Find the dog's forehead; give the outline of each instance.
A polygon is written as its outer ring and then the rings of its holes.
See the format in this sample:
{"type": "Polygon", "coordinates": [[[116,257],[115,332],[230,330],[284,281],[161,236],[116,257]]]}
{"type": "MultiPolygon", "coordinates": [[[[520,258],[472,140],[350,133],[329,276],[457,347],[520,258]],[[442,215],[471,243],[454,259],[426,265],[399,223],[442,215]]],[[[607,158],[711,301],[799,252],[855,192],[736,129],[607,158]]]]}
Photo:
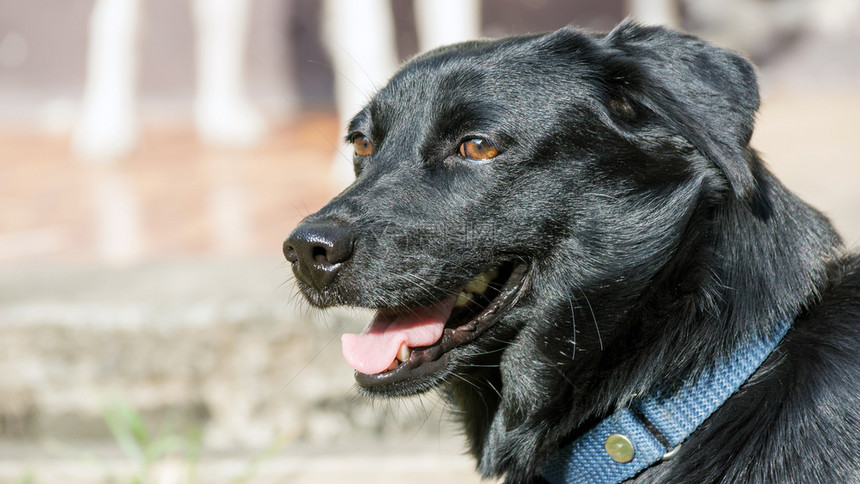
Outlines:
{"type": "Polygon", "coordinates": [[[577,53],[593,47],[593,40],[578,32],[567,30],[551,33],[463,43],[437,49],[421,55],[404,65],[370,102],[366,113],[378,125],[387,120],[417,118],[425,119],[432,113],[442,113],[466,105],[491,104],[516,110],[516,104],[530,104],[532,112],[536,111],[535,103],[556,89],[570,91],[587,82],[588,70],[585,60],[580,60],[577,53]]]}
{"type": "Polygon", "coordinates": [[[374,117],[384,112],[412,111],[431,102],[441,102],[450,101],[454,96],[470,93],[478,94],[487,82],[491,82],[503,72],[500,52],[487,47],[475,48],[482,44],[475,43],[450,47],[425,54],[404,65],[370,102],[370,114],[374,117]]]}

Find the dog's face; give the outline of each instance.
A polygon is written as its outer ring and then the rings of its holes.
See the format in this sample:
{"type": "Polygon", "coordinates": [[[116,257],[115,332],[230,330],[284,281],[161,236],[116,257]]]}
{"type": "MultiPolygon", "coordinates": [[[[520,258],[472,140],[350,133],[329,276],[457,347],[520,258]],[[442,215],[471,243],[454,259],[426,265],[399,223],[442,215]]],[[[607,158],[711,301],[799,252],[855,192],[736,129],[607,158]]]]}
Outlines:
{"type": "MultiPolygon", "coordinates": [[[[365,335],[345,335],[344,354],[356,370],[358,383],[370,394],[399,395],[421,392],[479,366],[502,366],[549,348],[554,329],[570,324],[570,313],[585,300],[635,300],[681,246],[688,220],[715,198],[747,196],[753,179],[743,160],[758,100],[752,68],[738,57],[674,32],[626,25],[604,36],[565,29],[549,34],[462,44],[432,51],[408,62],[349,124],[347,141],[355,145],[355,182],[296,229],[283,246],[304,295],[314,306],[351,305],[379,310],[365,335]]],[[[607,318],[596,337],[609,343],[616,330],[607,318]]]]}

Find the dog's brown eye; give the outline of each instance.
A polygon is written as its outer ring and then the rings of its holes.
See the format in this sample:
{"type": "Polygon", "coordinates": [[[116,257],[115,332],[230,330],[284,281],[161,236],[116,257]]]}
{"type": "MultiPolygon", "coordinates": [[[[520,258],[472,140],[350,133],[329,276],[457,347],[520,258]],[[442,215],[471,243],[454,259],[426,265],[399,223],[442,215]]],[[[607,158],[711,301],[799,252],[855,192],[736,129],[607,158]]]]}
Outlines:
{"type": "Polygon", "coordinates": [[[356,155],[360,157],[367,156],[373,153],[373,145],[371,141],[365,136],[357,136],[353,141],[354,149],[356,155]]]}
{"type": "Polygon", "coordinates": [[[500,154],[499,150],[489,142],[480,138],[476,138],[465,141],[459,146],[459,154],[464,157],[474,160],[486,160],[494,158],[500,154]]]}

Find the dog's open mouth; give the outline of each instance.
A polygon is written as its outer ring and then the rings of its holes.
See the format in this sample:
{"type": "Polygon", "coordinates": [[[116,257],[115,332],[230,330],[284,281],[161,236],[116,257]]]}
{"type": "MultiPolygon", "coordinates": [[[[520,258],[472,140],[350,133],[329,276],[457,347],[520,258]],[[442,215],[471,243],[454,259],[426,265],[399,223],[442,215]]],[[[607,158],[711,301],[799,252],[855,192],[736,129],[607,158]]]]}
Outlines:
{"type": "Polygon", "coordinates": [[[342,336],[343,354],[347,361],[356,371],[356,379],[360,385],[367,387],[378,387],[433,374],[442,367],[450,350],[475,340],[480,334],[495,323],[499,318],[516,300],[524,281],[527,267],[524,263],[507,263],[484,272],[473,279],[454,294],[432,305],[396,311],[381,308],[362,334],[346,334],[342,336]]]}

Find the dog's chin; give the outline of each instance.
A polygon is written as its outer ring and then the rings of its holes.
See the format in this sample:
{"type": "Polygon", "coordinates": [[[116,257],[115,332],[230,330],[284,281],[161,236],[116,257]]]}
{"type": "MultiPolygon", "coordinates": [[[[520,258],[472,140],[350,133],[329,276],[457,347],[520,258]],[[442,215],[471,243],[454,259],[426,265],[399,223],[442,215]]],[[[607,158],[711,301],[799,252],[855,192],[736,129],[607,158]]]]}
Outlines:
{"type": "Polygon", "coordinates": [[[345,304],[340,299],[337,293],[333,293],[329,291],[325,290],[321,292],[314,289],[310,286],[296,279],[296,285],[304,299],[312,306],[320,309],[324,309],[345,304]]]}
{"type": "MultiPolygon", "coordinates": [[[[509,262],[493,268],[478,276],[462,288],[451,291],[457,295],[430,306],[421,306],[404,309],[378,308],[377,319],[386,318],[396,320],[396,315],[406,312],[414,314],[430,311],[437,307],[443,307],[443,314],[447,314],[440,336],[435,342],[421,346],[411,347],[404,345],[386,370],[374,373],[365,373],[356,369],[355,378],[361,391],[364,395],[385,397],[413,395],[429,390],[442,383],[463,364],[467,364],[463,355],[468,351],[457,351],[478,343],[486,330],[495,324],[517,303],[527,284],[528,265],[521,262],[509,262]],[[450,315],[446,312],[451,305],[450,315]]],[[[368,328],[373,332],[374,323],[368,328]]]]}

